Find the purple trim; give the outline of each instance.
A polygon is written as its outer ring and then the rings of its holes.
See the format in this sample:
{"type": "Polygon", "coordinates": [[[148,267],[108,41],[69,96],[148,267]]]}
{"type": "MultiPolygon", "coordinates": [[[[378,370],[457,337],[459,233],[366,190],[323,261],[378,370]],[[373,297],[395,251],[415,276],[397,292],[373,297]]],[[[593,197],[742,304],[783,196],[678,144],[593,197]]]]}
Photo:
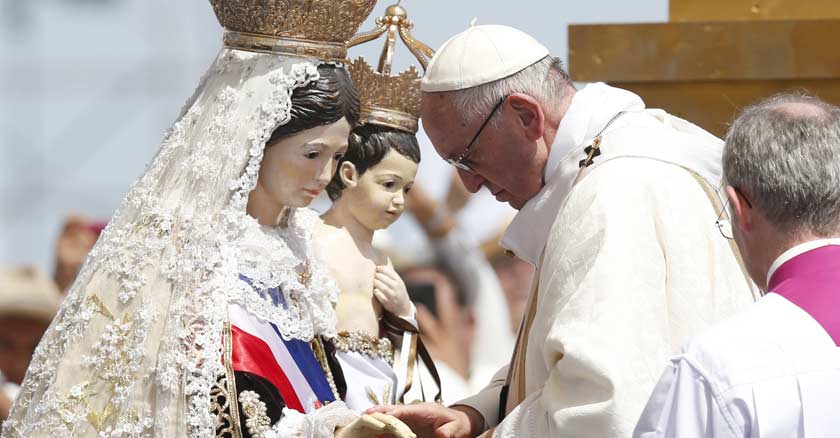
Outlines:
{"type": "Polygon", "coordinates": [[[832,338],[836,345],[840,346],[840,245],[830,245],[811,250],[795,257],[781,265],[774,273],[768,284],[768,290],[781,296],[795,304],[806,312],[819,323],[832,338]]]}

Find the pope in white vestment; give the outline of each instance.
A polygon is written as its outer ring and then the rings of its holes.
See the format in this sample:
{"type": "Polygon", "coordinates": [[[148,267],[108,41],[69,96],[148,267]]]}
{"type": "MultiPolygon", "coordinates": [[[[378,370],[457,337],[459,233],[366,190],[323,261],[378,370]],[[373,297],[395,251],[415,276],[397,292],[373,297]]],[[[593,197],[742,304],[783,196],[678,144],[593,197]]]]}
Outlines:
{"type": "Polygon", "coordinates": [[[648,110],[636,94],[601,84],[592,84],[577,92],[561,123],[546,166],[544,188],[521,209],[502,242],[508,249],[537,266],[536,283],[520,332],[520,341],[512,364],[517,370],[501,369],[490,384],[478,394],[459,403],[479,410],[488,427],[496,426],[494,437],[629,437],[661,370],[661,366],[687,339],[753,301],[752,286],[727,240],[722,238],[714,224],[721,208],[716,188],[721,180],[720,158],[723,142],[695,126],[659,110],[648,110]],[[601,131],[600,153],[576,181],[585,150],[601,131]],[[500,392],[507,379],[509,386],[507,417],[499,419],[500,392]]]}

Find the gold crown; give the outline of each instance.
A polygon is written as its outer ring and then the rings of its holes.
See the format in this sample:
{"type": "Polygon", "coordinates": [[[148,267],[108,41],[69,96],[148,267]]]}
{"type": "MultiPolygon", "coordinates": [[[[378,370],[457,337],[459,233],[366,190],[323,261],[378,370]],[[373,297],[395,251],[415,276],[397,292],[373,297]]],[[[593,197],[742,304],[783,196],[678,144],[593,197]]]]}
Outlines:
{"type": "Polygon", "coordinates": [[[397,4],[387,7],[385,15],[376,20],[377,28],[371,31],[358,34],[348,41],[347,46],[351,47],[376,39],[387,33],[386,41],[376,70],[361,57],[351,62],[348,70],[360,94],[361,108],[361,122],[391,127],[413,133],[417,133],[420,107],[421,92],[420,87],[421,76],[414,66],[395,76],[391,76],[391,71],[397,33],[406,46],[425,69],[434,52],[431,48],[413,38],[410,32],[414,25],[407,17],[406,11],[397,4]]]}
{"type": "Polygon", "coordinates": [[[417,131],[421,97],[420,86],[421,76],[414,66],[396,76],[384,75],[375,71],[363,58],[359,57],[348,65],[348,70],[359,93],[361,105],[361,122],[374,123],[408,131],[413,133],[417,131]]]}
{"type": "Polygon", "coordinates": [[[340,61],[346,59],[346,49],[345,42],[356,32],[375,6],[376,0],[209,0],[220,23],[225,29],[224,44],[228,47],[252,51],[277,53],[340,61]]]}

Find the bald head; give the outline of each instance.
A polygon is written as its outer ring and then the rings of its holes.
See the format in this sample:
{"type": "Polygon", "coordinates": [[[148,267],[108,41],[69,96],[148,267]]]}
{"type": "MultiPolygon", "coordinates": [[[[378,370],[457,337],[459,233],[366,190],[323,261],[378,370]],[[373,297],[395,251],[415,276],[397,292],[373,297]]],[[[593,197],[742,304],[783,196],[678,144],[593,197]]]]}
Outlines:
{"type": "Polygon", "coordinates": [[[799,93],[788,93],[771,97],[747,108],[734,122],[727,135],[723,158],[724,174],[728,184],[747,193],[771,223],[785,231],[805,231],[820,236],[829,236],[840,232],[840,109],[815,97],[799,93]]]}
{"type": "Polygon", "coordinates": [[[818,120],[824,119],[830,116],[832,108],[823,102],[815,101],[811,98],[807,98],[803,99],[800,97],[790,100],[784,99],[768,108],[771,111],[788,118],[793,119],[805,120],[810,118],[818,120]]]}

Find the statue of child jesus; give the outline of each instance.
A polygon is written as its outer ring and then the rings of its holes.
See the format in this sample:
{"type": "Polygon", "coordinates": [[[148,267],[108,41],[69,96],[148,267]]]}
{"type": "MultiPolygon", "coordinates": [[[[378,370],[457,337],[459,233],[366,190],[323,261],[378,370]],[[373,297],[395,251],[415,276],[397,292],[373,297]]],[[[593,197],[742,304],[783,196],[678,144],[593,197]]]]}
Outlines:
{"type": "Polygon", "coordinates": [[[401,338],[407,322],[417,329],[413,307],[404,284],[387,256],[372,245],[374,231],[386,228],[399,218],[405,208],[406,196],[414,182],[420,159],[419,145],[414,135],[401,130],[368,123],[355,127],[350,136],[348,150],[327,189],[333,205],[322,217],[323,222],[316,229],[317,243],[340,289],[336,310],[338,318],[336,346],[338,359],[348,384],[345,402],[351,409],[365,409],[374,405],[394,403],[401,394],[394,368],[394,342],[401,338]],[[386,321],[400,321],[396,327],[386,321]]]}

